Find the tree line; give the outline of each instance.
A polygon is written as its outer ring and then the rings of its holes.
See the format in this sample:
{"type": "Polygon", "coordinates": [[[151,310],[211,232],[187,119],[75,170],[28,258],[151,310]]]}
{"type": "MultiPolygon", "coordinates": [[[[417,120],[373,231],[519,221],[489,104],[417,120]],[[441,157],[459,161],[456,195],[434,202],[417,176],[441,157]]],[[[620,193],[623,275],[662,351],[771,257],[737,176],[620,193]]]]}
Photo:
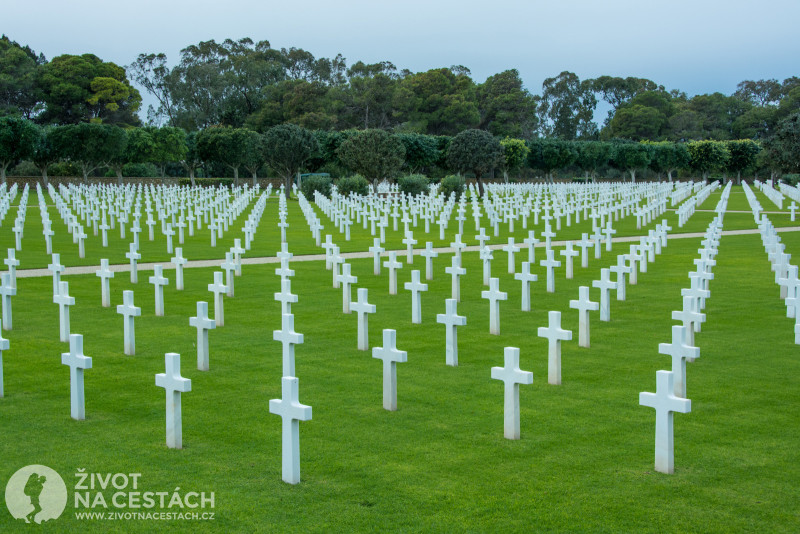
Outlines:
{"type": "Polygon", "coordinates": [[[148,125],[166,125],[194,132],[212,126],[244,127],[261,133],[278,124],[291,123],[313,130],[381,129],[398,132],[453,136],[465,129],[483,129],[498,137],[529,139],[543,137],[567,140],[605,140],[616,139],[670,141],[749,139],[762,140],[771,137],[780,121],[800,110],[800,78],[742,81],[731,96],[717,92],[690,97],[678,89],[669,90],[647,78],[604,76],[583,80],[568,70],[545,80],[538,95],[525,88],[515,68],[494,74],[481,83],[474,81],[468,68],[456,65],[415,73],[386,61],[370,64],[358,61],[350,65],[340,54],[333,58],[317,58],[301,48],[273,49],[268,41],[239,40],[205,41],[182,49],[178,63],[171,68],[164,53],[143,53],[125,68],[91,54],[58,56],[50,60],[3,35],[0,44],[0,115],[19,115],[41,124],[72,124],[91,121],[138,127],[142,97],[135,83],[158,102],[146,111],[148,125]],[[602,125],[594,123],[594,111],[601,100],[611,108],[602,125]]]}

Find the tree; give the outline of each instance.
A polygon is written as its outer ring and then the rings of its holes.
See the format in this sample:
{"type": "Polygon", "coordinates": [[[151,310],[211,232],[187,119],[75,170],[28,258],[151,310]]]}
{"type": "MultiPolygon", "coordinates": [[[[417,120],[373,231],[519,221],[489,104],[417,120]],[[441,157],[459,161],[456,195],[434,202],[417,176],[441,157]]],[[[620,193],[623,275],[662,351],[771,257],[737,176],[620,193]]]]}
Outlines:
{"type": "Polygon", "coordinates": [[[127,125],[136,125],[140,122],[136,114],[141,103],[141,97],[138,91],[129,84],[124,69],[111,62],[104,62],[92,54],[77,55],[63,55],[55,57],[52,61],[42,66],[40,82],[46,109],[38,119],[45,123],[72,124],[91,121],[127,125]]]}
{"type": "Polygon", "coordinates": [[[601,95],[603,99],[613,107],[613,110],[609,111],[609,116],[606,123],[614,116],[614,112],[642,92],[647,91],[664,91],[663,86],[659,86],[654,82],[648,79],[631,77],[626,78],[607,76],[601,76],[595,79],[586,81],[593,90],[601,95]]]}
{"type": "Polygon", "coordinates": [[[111,155],[106,163],[115,173],[117,177],[117,181],[120,186],[122,183],[122,170],[125,165],[131,161],[128,148],[129,140],[129,132],[125,130],[121,130],[121,134],[123,135],[124,139],[123,143],[125,147],[111,155]]]}
{"type": "Polygon", "coordinates": [[[185,157],[187,151],[186,140],[186,134],[183,129],[174,127],[160,127],[162,128],[149,127],[154,143],[154,148],[149,161],[156,165],[160,172],[162,183],[165,181],[166,167],[169,163],[176,163],[182,161],[185,157]]]}
{"type": "Polygon", "coordinates": [[[409,75],[400,81],[395,94],[394,103],[399,119],[403,124],[404,129],[432,135],[454,135],[463,130],[479,126],[480,116],[477,105],[475,84],[469,76],[462,72],[456,73],[446,67],[409,75]]]}
{"type": "Polygon", "coordinates": [[[618,138],[629,139],[634,141],[649,140],[654,140],[658,138],[659,133],[666,121],[665,115],[654,108],[641,105],[634,105],[618,109],[608,125],[610,136],[618,138]]]}
{"type": "Polygon", "coordinates": [[[143,87],[150,94],[158,101],[158,108],[148,107],[148,118],[150,122],[158,124],[162,118],[166,118],[168,126],[176,126],[175,108],[169,85],[170,70],[167,64],[167,58],[164,53],[157,54],[140,54],[134,62],[127,67],[127,71],[131,76],[132,80],[143,87]]]}
{"type": "Polygon", "coordinates": [[[247,130],[241,128],[221,127],[210,127],[200,132],[196,139],[198,155],[205,161],[215,161],[233,170],[234,176],[234,184],[238,187],[239,169],[245,162],[247,155],[247,130]]]}
{"type": "Polygon", "coordinates": [[[484,130],[470,129],[461,132],[452,139],[447,152],[447,162],[450,167],[459,172],[473,172],[478,183],[479,195],[483,195],[483,189],[482,176],[503,162],[504,149],[498,140],[488,132],[484,130]]]}
{"type": "Polygon", "coordinates": [[[243,165],[246,170],[251,173],[253,188],[257,183],[257,175],[258,171],[264,163],[263,146],[263,137],[258,133],[254,131],[245,129],[244,134],[245,155],[243,165]]]}
{"type": "Polygon", "coordinates": [[[763,107],[777,105],[781,98],[782,86],[776,79],[769,79],[765,80],[746,80],[739,83],[734,96],[755,106],[763,107]]]}
{"type": "Polygon", "coordinates": [[[505,137],[500,143],[503,149],[503,156],[501,166],[503,173],[505,182],[508,183],[508,173],[513,170],[521,168],[526,161],[530,150],[524,140],[505,137]]]}
{"type": "Polygon", "coordinates": [[[391,178],[398,172],[405,160],[405,149],[402,142],[396,137],[382,130],[372,129],[357,132],[341,144],[337,151],[338,157],[344,165],[353,171],[364,176],[376,185],[379,180],[391,178]]]}
{"type": "Polygon", "coordinates": [[[651,154],[649,146],[641,143],[620,143],[615,146],[612,162],[615,166],[620,169],[630,173],[632,182],[635,182],[635,174],[637,169],[642,168],[646,168],[650,162],[651,154]]]}
{"type": "Polygon", "coordinates": [[[690,156],[685,144],[663,141],[664,142],[649,143],[651,159],[650,162],[650,168],[658,173],[666,172],[668,180],[672,182],[672,173],[679,169],[688,167],[690,160],[690,156]]]}
{"type": "Polygon", "coordinates": [[[262,142],[264,158],[268,165],[284,179],[284,192],[287,199],[290,195],[293,178],[305,164],[320,148],[316,137],[311,131],[293,124],[283,124],[269,129],[264,135],[262,142]]]}
{"type": "Polygon", "coordinates": [[[800,111],[781,121],[778,125],[774,136],[765,142],[765,156],[774,163],[776,167],[785,172],[796,173],[800,173],[800,111]]]}
{"type": "Polygon", "coordinates": [[[84,182],[88,184],[88,175],[100,166],[108,164],[124,150],[126,145],[126,137],[121,128],[115,126],[93,123],[80,123],[72,125],[66,125],[51,132],[51,138],[56,149],[62,156],[78,165],[81,169],[84,182]]]}
{"type": "Polygon", "coordinates": [[[3,35],[0,39],[0,114],[18,115],[31,120],[39,110],[41,103],[41,91],[38,84],[39,67],[47,61],[42,54],[38,55],[27,46],[22,46],[3,35]]]}
{"type": "Polygon", "coordinates": [[[724,168],[730,156],[730,154],[725,144],[717,141],[705,140],[707,141],[696,141],[687,144],[687,148],[690,154],[690,163],[691,167],[701,172],[703,180],[706,180],[710,172],[716,170],[724,168]]]}
{"type": "Polygon", "coordinates": [[[591,83],[581,82],[577,75],[568,71],[564,71],[557,76],[546,79],[543,83],[543,88],[538,107],[540,128],[545,135],[567,140],[573,140],[579,137],[593,137],[597,131],[597,126],[592,122],[594,110],[597,103],[591,83]]]}
{"type": "Polygon", "coordinates": [[[199,168],[202,162],[197,150],[197,132],[189,132],[186,136],[186,151],[183,159],[181,163],[188,173],[192,186],[195,186],[195,173],[197,168],[199,168]]]}
{"type": "Polygon", "coordinates": [[[39,131],[33,123],[26,119],[15,117],[0,117],[0,179],[4,185],[6,182],[6,172],[8,167],[19,162],[20,160],[30,158],[33,153],[35,145],[39,136],[39,131]]]}
{"type": "Polygon", "coordinates": [[[552,182],[552,172],[557,169],[562,169],[572,164],[576,159],[578,155],[575,142],[556,139],[536,139],[529,143],[529,145],[531,151],[528,157],[528,163],[533,168],[542,170],[546,178],[552,182]]]}
{"type": "Polygon", "coordinates": [[[584,177],[588,180],[589,176],[594,177],[598,169],[608,164],[613,154],[612,143],[601,141],[582,141],[575,143],[576,153],[575,163],[580,169],[584,171],[584,177]]]}
{"type": "Polygon", "coordinates": [[[400,133],[394,135],[403,144],[405,151],[405,163],[404,167],[411,173],[417,173],[436,164],[440,156],[437,138],[429,135],[412,133],[400,133]]]}
{"type": "Polygon", "coordinates": [[[477,104],[480,116],[479,129],[484,129],[498,137],[513,137],[527,139],[532,137],[537,126],[536,103],[535,98],[524,88],[517,69],[511,69],[488,77],[485,82],[477,87],[477,104]]]}
{"type": "Polygon", "coordinates": [[[47,187],[48,181],[48,166],[61,160],[61,156],[52,140],[52,132],[59,126],[47,126],[40,128],[38,137],[35,143],[33,152],[31,156],[31,160],[42,173],[43,184],[47,187]]]}
{"type": "Polygon", "coordinates": [[[741,183],[741,173],[755,165],[757,156],[761,149],[760,145],[754,141],[749,139],[737,140],[728,141],[725,143],[730,155],[725,170],[736,173],[737,183],[741,183]]]}

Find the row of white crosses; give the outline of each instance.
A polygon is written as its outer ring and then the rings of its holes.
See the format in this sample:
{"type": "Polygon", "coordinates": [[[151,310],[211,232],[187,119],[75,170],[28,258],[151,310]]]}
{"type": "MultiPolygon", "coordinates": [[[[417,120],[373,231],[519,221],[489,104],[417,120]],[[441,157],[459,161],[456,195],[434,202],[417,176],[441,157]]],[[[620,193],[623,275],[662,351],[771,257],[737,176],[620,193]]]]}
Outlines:
{"type": "Polygon", "coordinates": [[[705,315],[701,312],[710,293],[708,283],[713,277],[711,270],[716,263],[714,258],[717,254],[723,218],[731,188],[729,181],[716,208],[717,215],[709,226],[701,243],[700,258],[695,261],[698,271],[689,275],[692,282],[691,287],[681,291],[683,298],[683,311],[672,313],[672,318],[681,321],[681,325],[672,325],[672,342],[659,344],[659,353],[670,356],[672,367],[671,371],[659,370],[656,374],[657,381],[655,393],[641,392],[639,399],[640,405],[656,409],[655,435],[655,470],[662,473],[670,474],[674,472],[674,436],[673,413],[687,413],[691,411],[691,401],[687,398],[686,379],[686,363],[694,361],[699,355],[699,349],[694,342],[694,332],[700,330],[700,325],[705,319],[705,315]]]}

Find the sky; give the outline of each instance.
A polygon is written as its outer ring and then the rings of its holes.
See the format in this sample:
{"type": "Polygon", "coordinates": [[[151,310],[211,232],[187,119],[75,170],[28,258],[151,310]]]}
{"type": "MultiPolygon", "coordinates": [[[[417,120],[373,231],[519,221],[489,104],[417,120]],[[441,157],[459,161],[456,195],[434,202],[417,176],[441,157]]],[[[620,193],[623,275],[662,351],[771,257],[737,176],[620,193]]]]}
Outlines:
{"type": "Polygon", "coordinates": [[[300,47],[319,57],[332,57],[341,52],[349,65],[359,60],[370,63],[386,60],[415,72],[454,65],[468,66],[477,82],[506,69],[517,68],[527,89],[540,94],[543,80],[568,69],[583,79],[604,75],[645,77],[670,89],[679,89],[691,95],[718,91],[730,95],[741,80],[772,78],[780,80],[800,74],[800,37],[796,28],[800,15],[800,0],[674,0],[665,3],[646,0],[480,0],[342,0],[338,2],[318,0],[285,1],[263,0],[140,0],[130,3],[89,0],[0,0],[0,32],[50,58],[62,54],[90,53],[123,66],[132,63],[140,53],[165,53],[171,65],[177,63],[182,48],[205,40],[250,37],[255,41],[268,40],[274,48],[300,47]]]}

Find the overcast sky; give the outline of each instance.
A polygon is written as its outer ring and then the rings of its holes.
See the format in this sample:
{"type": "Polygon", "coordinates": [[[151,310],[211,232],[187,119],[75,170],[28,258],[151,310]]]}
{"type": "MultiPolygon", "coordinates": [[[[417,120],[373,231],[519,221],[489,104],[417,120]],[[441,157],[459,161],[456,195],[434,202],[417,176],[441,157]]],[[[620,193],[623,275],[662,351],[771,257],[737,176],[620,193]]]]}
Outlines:
{"type": "Polygon", "coordinates": [[[288,1],[260,0],[140,0],[124,3],[105,0],[0,0],[0,31],[50,58],[63,53],[93,53],[104,60],[129,65],[139,53],[165,52],[171,64],[178,62],[180,48],[205,40],[250,37],[255,41],[267,39],[274,48],[300,47],[319,57],[332,57],[341,52],[349,63],[389,60],[398,67],[418,71],[459,64],[470,68],[474,79],[481,83],[487,76],[511,68],[517,68],[531,93],[540,93],[543,80],[569,69],[582,79],[606,75],[647,77],[669,89],[679,89],[691,94],[714,92],[733,93],[738,82],[747,79],[778,78],[800,75],[800,0],[673,0],[665,3],[646,0],[497,0],[493,1],[451,0],[312,0],[288,1]]]}

